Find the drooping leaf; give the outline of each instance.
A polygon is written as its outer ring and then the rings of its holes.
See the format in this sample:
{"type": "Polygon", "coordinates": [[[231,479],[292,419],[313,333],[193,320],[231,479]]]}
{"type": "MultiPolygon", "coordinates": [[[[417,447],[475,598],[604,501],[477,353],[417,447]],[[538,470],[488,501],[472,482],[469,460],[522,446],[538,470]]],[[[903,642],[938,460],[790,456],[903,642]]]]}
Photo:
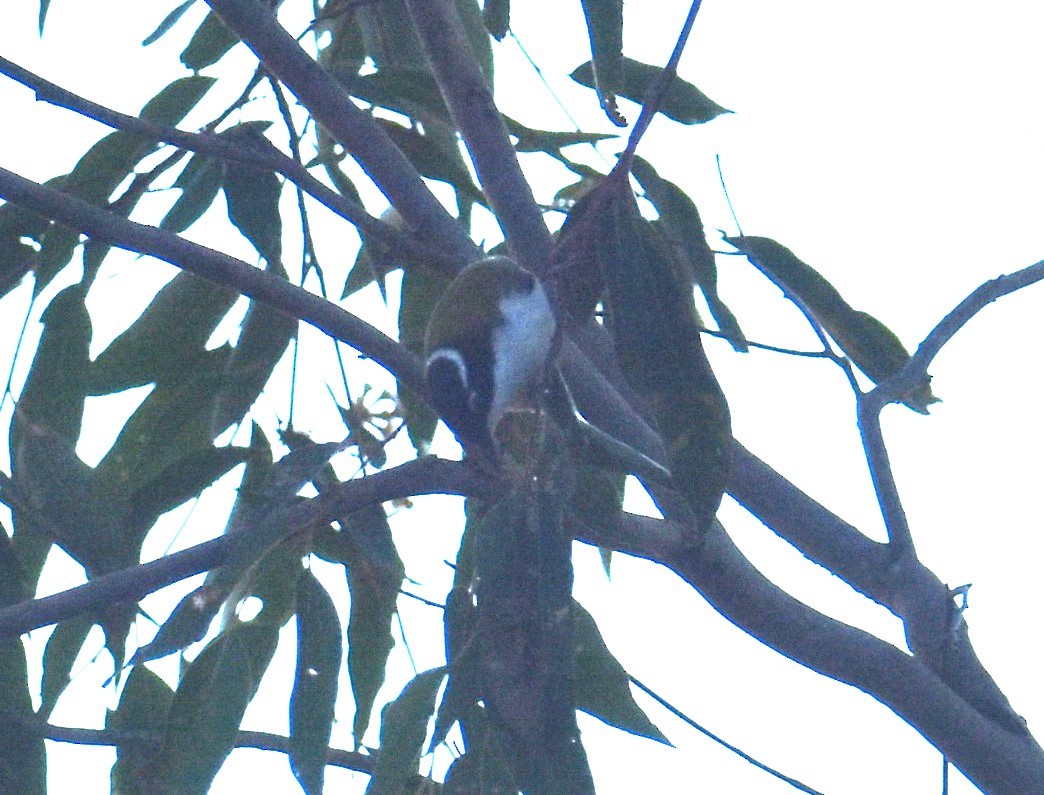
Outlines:
{"type": "Polygon", "coordinates": [[[50,0],[40,0],[39,5],[38,23],[39,35],[42,37],[44,30],[45,22],[48,11],[49,10],[50,0]]]}
{"type": "Polygon", "coordinates": [[[159,228],[175,233],[181,233],[202,216],[212,205],[224,180],[224,165],[219,161],[201,154],[193,154],[173,185],[182,190],[181,194],[159,224],[159,228]]]}
{"type": "MultiPolygon", "coordinates": [[[[676,76],[671,82],[658,111],[669,118],[684,124],[695,124],[704,123],[730,111],[714,102],[692,84],[676,76]]],[[[623,57],[623,83],[617,94],[639,104],[643,102],[653,82],[664,69],[623,57]]],[[[578,67],[570,75],[574,80],[590,88],[597,88],[592,66],[590,61],[578,67]]]]}
{"type": "Polygon", "coordinates": [[[205,350],[205,345],[216,327],[237,300],[237,295],[187,271],[180,272],[158,292],[139,318],[99,354],[88,370],[90,394],[109,394],[151,383],[162,384],[180,381],[185,374],[200,368],[201,360],[213,355],[205,350]]]}
{"type": "Polygon", "coordinates": [[[306,571],[297,581],[297,621],[298,641],[297,664],[290,706],[289,758],[295,775],[307,795],[321,795],[334,713],[338,679],[342,656],[341,630],[336,609],[330,596],[310,571],[306,571]]]}
{"type": "MultiPolygon", "coordinates": [[[[909,354],[896,335],[880,321],[867,313],[853,309],[833,286],[817,271],[796,257],[793,252],[772,239],[747,235],[740,237],[725,237],[726,242],[743,252],[754,265],[789,297],[810,312],[857,367],[876,383],[886,380],[900,370],[909,359],[909,354]]],[[[928,382],[903,397],[904,404],[920,413],[928,413],[928,406],[938,400],[932,393],[928,382]]]]}
{"type": "Polygon", "coordinates": [[[70,676],[73,665],[93,624],[88,616],[82,615],[61,622],[56,626],[47,642],[44,653],[43,677],[41,689],[41,705],[38,714],[45,719],[49,717],[57,702],[71,680],[70,676]]]}
{"type": "Polygon", "coordinates": [[[366,791],[366,795],[398,795],[417,773],[429,722],[434,712],[436,696],[445,676],[445,668],[439,667],[418,674],[404,689],[398,698],[391,702],[382,710],[380,740],[374,772],[366,791]]]}
{"type": "Polygon", "coordinates": [[[483,22],[489,34],[499,41],[505,37],[510,27],[510,0],[485,0],[482,11],[483,22]]]}
{"type": "Polygon", "coordinates": [[[180,600],[150,643],[138,649],[132,657],[129,664],[138,665],[178,652],[199,641],[205,636],[225,599],[227,592],[205,584],[195,589],[180,600]]]}
{"type": "MultiPolygon", "coordinates": [[[[406,270],[402,281],[401,296],[398,318],[400,342],[417,354],[423,354],[425,332],[432,309],[448,283],[448,277],[426,268],[413,267],[406,270]]],[[[399,382],[398,387],[399,399],[410,439],[419,456],[426,455],[438,423],[438,416],[407,386],[399,382]]]]}
{"type": "Polygon", "coordinates": [[[141,42],[143,47],[148,46],[156,42],[172,28],[195,2],[195,0],[185,0],[167,14],[152,33],[141,42]]]}
{"type": "Polygon", "coordinates": [[[233,32],[226,27],[215,12],[210,11],[194,34],[189,43],[181,54],[180,59],[187,68],[193,71],[198,71],[215,63],[223,57],[239,40],[233,32]]]}
{"type": "MultiPolygon", "coordinates": [[[[164,680],[145,666],[141,665],[133,668],[124,686],[117,709],[106,714],[106,729],[126,733],[147,733],[161,736],[174,692],[164,680]]],[[[144,788],[144,783],[154,763],[157,750],[152,744],[137,742],[127,742],[116,746],[117,758],[109,776],[113,795],[149,795],[144,788]]]]}
{"type": "Polygon", "coordinates": [[[189,666],[174,695],[165,727],[163,746],[152,772],[152,782],[157,792],[184,795],[206,795],[215,776],[234,746],[243,715],[273,654],[279,629],[259,622],[233,625],[210,643],[189,666]]]}
{"type": "Polygon", "coordinates": [[[588,30],[592,54],[591,75],[602,107],[608,118],[618,126],[625,126],[627,122],[617,107],[616,96],[627,89],[624,80],[624,58],[622,54],[623,34],[623,0],[581,0],[588,30]]]}
{"type": "Polygon", "coordinates": [[[453,136],[443,137],[438,136],[435,131],[427,135],[423,134],[415,129],[407,128],[393,122],[378,120],[383,129],[423,176],[450,184],[463,196],[473,202],[485,205],[486,201],[480,189],[475,184],[464,163],[453,136]]]}
{"type": "MultiPolygon", "coordinates": [[[[103,205],[108,202],[116,188],[132,173],[135,166],[155,148],[157,142],[126,131],[117,131],[106,136],[94,145],[78,162],[71,173],[64,178],[61,187],[63,191],[94,204],[103,205]]],[[[144,118],[170,126],[176,125],[199,101],[214,82],[214,78],[191,76],[177,79],[163,89],[145,105],[140,114],[144,118]]],[[[36,288],[37,295],[63,267],[69,263],[80,236],[77,231],[57,225],[51,227],[44,237],[38,263],[36,288]]]]}
{"type": "Polygon", "coordinates": [[[75,285],[60,291],[42,315],[44,330],[17,405],[9,436],[12,464],[12,479],[21,498],[14,506],[14,549],[27,581],[34,585],[51,544],[57,535],[65,535],[73,557],[86,553],[90,545],[77,545],[74,540],[88,532],[84,510],[88,489],[88,467],[76,456],[75,447],[81,429],[85,391],[85,378],[92,332],[91,320],[84,303],[85,292],[81,285],[75,285]]]}
{"type": "MultiPolygon", "coordinates": [[[[46,763],[44,738],[35,732],[17,730],[17,723],[4,723],[0,731],[4,739],[0,744],[0,792],[24,793],[28,795],[46,795],[46,763]]],[[[34,719],[25,647],[17,636],[0,639],[0,701],[3,705],[4,718],[13,721],[34,719]]],[[[0,525],[0,607],[6,607],[32,597],[35,588],[30,586],[5,528],[0,525]]]]}
{"type": "Polygon", "coordinates": [[[634,699],[631,691],[627,672],[606,646],[594,619],[582,606],[574,602],[573,609],[577,667],[576,684],[577,707],[610,725],[630,733],[670,745],[669,740],[651,721],[634,699]]]}
{"type": "Polygon", "coordinates": [[[347,636],[348,642],[347,664],[356,710],[353,722],[353,731],[356,744],[360,744],[369,724],[376,695],[385,682],[385,669],[394,641],[391,631],[391,624],[405,572],[394,543],[384,508],[379,504],[345,517],[342,552],[351,599],[347,636]]]}
{"type": "Polygon", "coordinates": [[[404,115],[412,119],[426,123],[433,121],[446,126],[452,125],[452,120],[437,83],[429,71],[416,68],[399,68],[387,67],[375,72],[353,76],[347,85],[350,94],[364,101],[404,115]]]}
{"type": "Polygon", "coordinates": [[[694,280],[703,293],[709,308],[722,333],[726,335],[735,349],[744,353],[747,349],[747,342],[734,315],[719,297],[717,287],[717,268],[713,252],[707,242],[702,221],[694,202],[674,183],[660,176],[648,162],[635,156],[632,169],[634,175],[657,210],[667,236],[673,244],[677,255],[690,265],[694,280]]]}
{"type": "MultiPolygon", "coordinates": [[[[45,746],[43,736],[37,733],[13,728],[16,724],[4,722],[3,731],[4,742],[0,742],[0,791],[28,795],[47,795],[45,746]]],[[[0,692],[5,714],[11,720],[33,721],[34,715],[28,685],[29,679],[25,648],[18,637],[10,637],[0,640],[0,692]]]]}
{"type": "Polygon", "coordinates": [[[578,144],[589,144],[604,140],[615,138],[615,135],[608,133],[588,133],[580,131],[555,131],[541,130],[530,128],[511,118],[504,116],[504,121],[509,133],[517,138],[515,146],[517,152],[535,152],[539,151],[555,154],[562,148],[578,144]]]}
{"type": "MultiPolygon", "coordinates": [[[[233,224],[251,243],[262,257],[270,264],[281,262],[282,225],[278,206],[283,184],[273,171],[254,167],[237,161],[226,163],[223,186],[229,218],[233,224]]],[[[244,124],[222,134],[232,140],[241,142],[255,140],[262,135],[256,124],[244,124]]]]}
{"type": "Polygon", "coordinates": [[[600,264],[606,286],[609,326],[626,380],[642,398],[656,420],[667,447],[670,468],[675,484],[692,508],[699,528],[707,529],[713,519],[724,491],[728,443],[731,437],[729,409],[704,352],[690,282],[674,258],[670,246],[653,226],[641,216],[625,172],[617,170],[579,205],[578,228],[571,233],[587,240],[600,264]]]}

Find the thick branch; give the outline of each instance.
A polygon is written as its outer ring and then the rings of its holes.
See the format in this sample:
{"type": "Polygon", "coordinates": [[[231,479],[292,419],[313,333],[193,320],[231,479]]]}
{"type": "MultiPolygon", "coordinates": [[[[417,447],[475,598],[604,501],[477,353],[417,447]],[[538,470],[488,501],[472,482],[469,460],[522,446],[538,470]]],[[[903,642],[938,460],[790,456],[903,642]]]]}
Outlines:
{"type": "Polygon", "coordinates": [[[266,70],[287,86],[320,124],[348,150],[420,239],[428,241],[447,256],[463,264],[482,255],[458,221],[451,216],[426,186],[417,171],[370,115],[356,106],[347,93],[280,25],[273,13],[253,0],[206,0],[227,26],[256,54],[266,70]]]}
{"type": "Polygon", "coordinates": [[[822,506],[735,441],[730,452],[730,473],[726,491],[747,510],[812,561],[820,565],[903,620],[908,645],[917,657],[978,711],[1010,730],[1024,732],[1026,727],[977,656],[971,644],[966,623],[955,610],[949,589],[934,573],[910,556],[899,559],[892,557],[888,546],[871,540],[822,506]]]}
{"type": "Polygon", "coordinates": [[[166,231],[135,222],[52,188],[35,183],[0,167],[0,197],[110,245],[154,257],[267,304],[291,316],[307,322],[335,338],[346,342],[377,362],[422,394],[424,390],[420,363],[406,348],[364,321],[330,302],[265,271],[257,269],[228,255],[186,240],[166,231]]]}
{"type": "MultiPolygon", "coordinates": [[[[186,578],[224,565],[241,537],[223,536],[160,559],[95,578],[83,585],[50,596],[21,603],[0,610],[0,638],[17,635],[119,602],[136,601],[151,593],[186,578]]],[[[441,493],[457,494],[483,493],[486,487],[475,472],[461,463],[428,457],[331,487],[320,496],[288,510],[285,527],[291,529],[325,523],[370,505],[420,494],[441,493]]]]}
{"type": "Polygon", "coordinates": [[[874,636],[818,613],[775,586],[746,560],[718,524],[698,551],[686,543],[687,533],[674,524],[627,514],[617,528],[585,528],[578,537],[587,542],[620,550],[665,565],[691,584],[727,619],[762,642],[804,666],[864,691],[884,703],[935,745],[976,784],[992,795],[1016,795],[1044,791],[1044,752],[1028,733],[1007,732],[975,710],[922,663],[874,636]]]}
{"type": "Polygon", "coordinates": [[[121,113],[86,99],[40,77],[0,55],[0,72],[34,91],[37,99],[72,111],[112,128],[134,133],[184,149],[228,161],[269,168],[283,176],[336,214],[352,223],[362,232],[415,259],[426,260],[439,255],[388,224],[368,214],[365,209],[347,197],[333,190],[310,174],[302,164],[280,152],[272,145],[247,146],[216,134],[187,132],[146,119],[121,113]]]}
{"type": "Polygon", "coordinates": [[[549,267],[551,255],[551,238],[529,186],[520,168],[505,125],[451,0],[406,0],[412,18],[446,103],[471,155],[480,183],[504,231],[510,251],[522,265],[541,276],[549,267]]]}

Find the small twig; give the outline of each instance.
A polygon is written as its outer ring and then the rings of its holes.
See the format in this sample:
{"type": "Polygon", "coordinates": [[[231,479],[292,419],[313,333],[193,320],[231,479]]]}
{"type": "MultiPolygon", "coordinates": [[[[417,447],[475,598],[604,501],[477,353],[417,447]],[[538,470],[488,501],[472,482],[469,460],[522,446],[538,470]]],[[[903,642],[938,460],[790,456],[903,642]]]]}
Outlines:
{"type": "Polygon", "coordinates": [[[715,160],[720,184],[729,210],[735,224],[738,235],[743,236],[743,232],[739,220],[732,203],[725,181],[721,165],[721,161],[720,154],[715,154],[715,160]]]}
{"type": "Polygon", "coordinates": [[[678,63],[686,45],[697,14],[701,5],[701,0],[693,0],[683,26],[667,64],[654,83],[647,96],[643,98],[642,110],[629,136],[627,146],[621,155],[617,167],[629,171],[639,142],[647,130],[654,116],[659,110],[671,82],[676,76],[678,63]]]}
{"type": "Polygon", "coordinates": [[[133,133],[190,151],[227,161],[243,163],[256,167],[267,167],[280,174],[333,212],[390,247],[426,261],[439,260],[441,253],[417,242],[385,222],[372,216],[352,200],[333,190],[310,174],[301,163],[283,154],[273,146],[261,144],[247,146],[212,133],[194,133],[163,125],[151,120],[124,114],[94,102],[61,87],[0,56],[0,72],[34,91],[38,100],[72,111],[114,129],[133,133]]]}
{"type": "MultiPolygon", "coordinates": [[[[760,343],[747,340],[748,347],[797,357],[810,358],[823,358],[832,360],[836,360],[836,355],[829,351],[805,351],[772,345],[765,343],[760,343]]],[[[731,340],[731,336],[724,332],[714,329],[703,328],[700,333],[722,339],[731,340]]]]}
{"type": "Polygon", "coordinates": [[[675,716],[691,727],[710,739],[738,756],[751,765],[789,784],[795,788],[810,795],[824,795],[818,791],[766,765],[710,731],[698,723],[634,677],[630,675],[629,680],[639,689],[675,716]]]}
{"type": "Polygon", "coordinates": [[[888,537],[892,558],[899,559],[916,556],[911,532],[891,466],[880,422],[880,407],[865,395],[860,395],[857,402],[857,422],[871,478],[888,537]]]}

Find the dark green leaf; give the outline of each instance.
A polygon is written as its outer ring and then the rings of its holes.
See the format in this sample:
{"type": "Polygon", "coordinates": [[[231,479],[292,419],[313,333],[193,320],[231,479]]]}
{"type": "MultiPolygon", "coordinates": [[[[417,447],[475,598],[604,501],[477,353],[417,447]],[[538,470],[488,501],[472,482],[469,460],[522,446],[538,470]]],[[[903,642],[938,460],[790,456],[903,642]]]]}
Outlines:
{"type": "Polygon", "coordinates": [[[711,523],[723,494],[726,474],[726,453],[731,433],[728,407],[703,348],[690,280],[683,274],[668,243],[639,213],[626,173],[618,170],[592,193],[582,217],[590,225],[575,232],[591,242],[606,281],[609,325],[625,377],[652,411],[666,443],[672,477],[705,530],[711,523]]]}
{"type": "Polygon", "coordinates": [[[130,665],[137,665],[181,651],[204,637],[227,596],[228,591],[204,584],[183,597],[160,628],[151,642],[137,650],[130,660],[130,665]]]}
{"type": "Polygon", "coordinates": [[[353,725],[355,743],[361,743],[369,722],[376,695],[385,682],[385,669],[394,641],[391,631],[391,622],[404,576],[404,567],[395,547],[387,517],[382,506],[378,504],[345,517],[343,532],[346,574],[351,597],[349,621],[347,632],[348,644],[347,663],[356,709],[353,725]]]}
{"type": "Polygon", "coordinates": [[[633,173],[659,214],[667,237],[672,242],[679,257],[689,264],[695,281],[703,293],[715,321],[737,351],[747,352],[747,342],[733,314],[721,300],[717,290],[717,270],[714,254],[707,242],[702,221],[694,202],[674,183],[661,177],[649,163],[640,157],[634,157],[633,173]]]}
{"type": "Polygon", "coordinates": [[[510,17],[510,0],[485,0],[482,11],[483,22],[488,32],[498,41],[502,40],[506,35],[509,29],[510,17]]]}
{"type": "Polygon", "coordinates": [[[201,360],[214,357],[205,350],[205,344],[238,298],[237,294],[186,271],[180,271],[156,295],[138,319],[97,356],[88,369],[91,394],[108,394],[151,383],[164,384],[180,381],[186,374],[200,370],[201,360]]]}
{"type": "Polygon", "coordinates": [[[625,126],[627,122],[618,109],[616,100],[617,94],[626,91],[624,80],[624,58],[622,54],[623,24],[623,0],[581,0],[589,35],[592,55],[592,78],[603,109],[610,120],[618,126],[625,126]]]}
{"type": "Polygon", "coordinates": [[[434,712],[436,696],[445,676],[445,668],[440,667],[420,673],[406,686],[398,698],[382,709],[380,741],[374,772],[366,791],[366,795],[397,795],[402,792],[404,787],[417,773],[429,722],[434,712]]]}
{"type": "Polygon", "coordinates": [[[159,224],[160,228],[175,233],[180,233],[192,225],[205,211],[211,207],[224,180],[224,165],[219,161],[201,154],[193,154],[173,186],[182,190],[181,194],[159,224]]]}
{"type": "Polygon", "coordinates": [[[222,57],[239,41],[235,34],[226,27],[215,12],[210,11],[194,34],[181,56],[182,63],[191,70],[198,71],[217,62],[222,57]]]}
{"type": "Polygon", "coordinates": [[[589,144],[618,137],[612,134],[602,133],[587,133],[580,131],[551,131],[532,129],[504,115],[504,121],[509,133],[518,139],[515,145],[516,150],[520,152],[530,152],[541,151],[554,154],[564,147],[579,144],[589,144]]]}
{"type": "Polygon", "coordinates": [[[50,0],[40,0],[39,5],[38,23],[39,35],[42,37],[44,30],[45,22],[48,11],[49,10],[50,0]]]}
{"type": "Polygon", "coordinates": [[[177,6],[162,20],[154,31],[142,41],[142,46],[148,46],[157,41],[171,29],[183,15],[195,2],[195,0],[186,0],[177,6]]]}
{"type": "Polygon", "coordinates": [[[608,649],[592,616],[579,603],[573,602],[574,640],[576,648],[576,707],[606,723],[627,732],[670,745],[669,740],[649,719],[633,698],[628,673],[608,649]]]}
{"type": "MultiPolygon", "coordinates": [[[[692,84],[675,76],[670,85],[658,111],[669,118],[684,124],[695,124],[707,122],[722,114],[731,112],[711,100],[692,84]]],[[[618,92],[620,96],[640,104],[644,101],[650,87],[662,72],[662,68],[646,64],[623,57],[623,85],[618,92]]],[[[590,88],[596,88],[591,62],[586,62],[571,73],[573,79],[590,88]]]]}
{"type": "MultiPolygon", "coordinates": [[[[282,184],[277,175],[270,170],[260,169],[238,162],[227,162],[225,166],[225,174],[223,186],[230,220],[251,243],[262,257],[270,264],[279,262],[281,258],[282,227],[279,206],[282,184]]],[[[241,127],[228,131],[227,136],[234,140],[250,139],[261,134],[252,127],[241,127]]]]}
{"type": "Polygon", "coordinates": [[[407,69],[387,67],[376,72],[352,77],[347,86],[351,95],[371,104],[400,113],[412,119],[424,122],[432,121],[447,126],[452,125],[452,120],[437,83],[429,71],[417,69],[407,69]]]}
{"type": "MultiPolygon", "coordinates": [[[[448,277],[425,268],[413,267],[406,270],[402,281],[401,298],[398,319],[400,341],[415,353],[420,354],[424,351],[424,337],[430,315],[436,302],[449,282],[448,277]]],[[[438,422],[438,416],[409,387],[399,382],[398,387],[400,403],[410,439],[419,455],[426,455],[438,422]]]]}
{"type": "MultiPolygon", "coordinates": [[[[106,729],[131,733],[147,733],[161,736],[173,696],[173,691],[162,678],[143,665],[133,668],[123,689],[117,709],[108,713],[106,717],[106,729]]],[[[112,791],[115,795],[150,795],[144,789],[144,783],[153,767],[158,749],[154,744],[130,742],[116,745],[117,759],[111,770],[110,778],[112,791]]]]}
{"type": "Polygon", "coordinates": [[[47,642],[44,653],[43,677],[41,691],[41,706],[38,713],[43,719],[48,719],[56,704],[58,699],[65,690],[70,681],[70,674],[73,665],[93,624],[89,617],[84,615],[75,617],[59,623],[55,628],[47,642]]]}
{"type": "Polygon", "coordinates": [[[289,743],[290,761],[296,777],[308,795],[322,795],[328,747],[333,723],[338,680],[342,656],[341,630],[336,609],[330,596],[309,570],[298,579],[297,597],[298,652],[294,685],[290,702],[290,730],[289,743]]]}
{"type": "Polygon", "coordinates": [[[85,391],[85,379],[92,329],[90,318],[84,304],[85,292],[82,286],[75,285],[60,292],[43,313],[44,331],[17,405],[9,436],[12,462],[12,479],[21,497],[14,507],[15,526],[14,547],[28,582],[34,585],[54,536],[65,534],[70,553],[75,557],[88,551],[74,540],[87,532],[84,508],[88,491],[89,468],[76,456],[75,447],[81,428],[85,391]]]}
{"type": "MultiPolygon", "coordinates": [[[[3,740],[0,744],[0,792],[22,795],[46,795],[46,764],[44,739],[41,734],[20,729],[14,724],[3,722],[0,726],[3,740]]],[[[28,673],[25,648],[18,636],[0,639],[0,699],[5,715],[15,720],[33,720],[34,716],[28,685],[28,673]]]]}
{"type": "Polygon", "coordinates": [[[480,190],[475,184],[463,161],[460,150],[455,146],[455,137],[441,138],[434,134],[424,135],[414,129],[407,128],[390,121],[378,120],[383,128],[411,162],[423,176],[450,184],[464,196],[472,201],[485,205],[485,198],[480,190]]]}
{"type": "MultiPolygon", "coordinates": [[[[104,137],[85,154],[62,183],[62,190],[94,204],[103,205],[107,203],[115,190],[133,171],[134,167],[155,148],[157,142],[129,132],[117,131],[104,137]]],[[[191,76],[174,80],[147,103],[139,114],[144,118],[170,126],[176,125],[199,101],[214,82],[214,78],[191,76]]],[[[52,226],[44,237],[38,265],[36,289],[37,294],[70,261],[80,236],[78,232],[62,226],[52,226]]]]}
{"type": "Polygon", "coordinates": [[[224,632],[208,645],[190,665],[175,694],[170,709],[162,748],[153,772],[154,780],[160,792],[182,795],[205,795],[218,771],[234,747],[243,715],[274,652],[279,629],[262,623],[237,624],[224,632]]]}
{"type": "MultiPolygon", "coordinates": [[[[877,384],[897,373],[909,359],[909,354],[896,335],[880,321],[864,312],[853,309],[827,280],[813,268],[796,257],[793,252],[772,239],[752,236],[726,237],[726,242],[743,252],[752,263],[790,298],[811,313],[855,365],[877,384]]],[[[927,413],[929,405],[937,401],[927,382],[911,393],[904,396],[904,404],[920,413],[927,413]]]]}

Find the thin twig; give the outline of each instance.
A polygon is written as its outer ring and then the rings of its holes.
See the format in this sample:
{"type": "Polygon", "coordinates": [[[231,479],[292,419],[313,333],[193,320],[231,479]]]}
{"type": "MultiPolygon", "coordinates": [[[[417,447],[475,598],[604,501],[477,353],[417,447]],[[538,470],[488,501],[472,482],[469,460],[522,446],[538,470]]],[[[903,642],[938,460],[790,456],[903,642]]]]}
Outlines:
{"type": "Polygon", "coordinates": [[[748,763],[791,785],[795,788],[810,795],[822,795],[824,794],[788,776],[761,762],[723,739],[701,725],[634,677],[630,675],[629,680],[643,692],[675,716],[691,727],[723,747],[735,754],[748,763]]]}
{"type": "Polygon", "coordinates": [[[333,190],[310,174],[301,163],[285,155],[273,146],[258,142],[247,145],[216,134],[187,132],[146,119],[121,113],[87,99],[46,80],[0,55],[0,72],[34,91],[38,100],[72,111],[114,129],[133,133],[190,151],[232,162],[244,163],[256,167],[267,167],[280,174],[333,212],[392,248],[424,261],[439,260],[439,252],[419,243],[387,223],[370,215],[365,209],[347,197],[333,190]]]}
{"type": "Polygon", "coordinates": [[[643,105],[639,116],[629,136],[627,145],[620,157],[620,162],[625,164],[619,167],[629,171],[639,142],[646,132],[654,116],[658,112],[672,80],[676,77],[678,63],[686,45],[696,17],[701,5],[701,0],[693,0],[667,65],[657,78],[647,96],[643,97],[643,105]]]}

